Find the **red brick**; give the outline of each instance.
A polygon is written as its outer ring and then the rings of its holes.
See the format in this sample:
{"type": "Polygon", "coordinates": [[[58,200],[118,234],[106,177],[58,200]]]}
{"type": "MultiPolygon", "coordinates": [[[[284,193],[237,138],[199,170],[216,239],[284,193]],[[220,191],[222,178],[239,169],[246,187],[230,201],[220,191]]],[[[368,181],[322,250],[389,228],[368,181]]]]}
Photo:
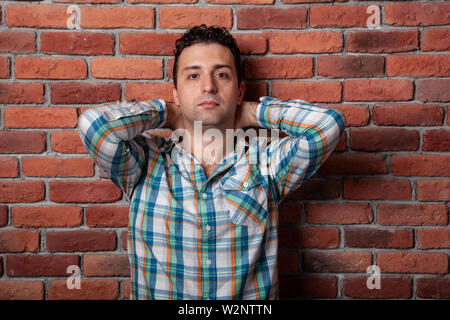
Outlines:
{"type": "Polygon", "coordinates": [[[426,252],[377,252],[377,264],[380,268],[382,273],[413,273],[436,274],[446,274],[448,271],[448,257],[446,253],[426,252]]]}
{"type": "Polygon", "coordinates": [[[40,51],[46,53],[71,54],[83,54],[87,55],[114,54],[114,34],[108,34],[88,32],[47,32],[41,34],[41,47],[40,51]]]}
{"type": "Polygon", "coordinates": [[[372,120],[375,125],[382,126],[438,126],[442,125],[444,115],[444,111],[441,106],[429,104],[376,104],[372,109],[372,120]]]}
{"type": "Polygon", "coordinates": [[[8,57],[0,57],[0,78],[9,78],[11,74],[10,73],[10,62],[8,57]]]}
{"type": "Polygon", "coordinates": [[[44,185],[42,181],[0,181],[0,203],[3,202],[7,203],[36,202],[44,200],[45,194],[45,190],[44,185]]]}
{"type": "Polygon", "coordinates": [[[17,277],[23,276],[27,277],[38,276],[69,276],[66,272],[67,268],[71,265],[79,265],[79,256],[73,255],[53,255],[47,254],[45,255],[9,255],[6,259],[6,267],[7,275],[17,277]]]}
{"type": "Polygon", "coordinates": [[[292,8],[284,9],[261,7],[252,7],[248,8],[237,9],[236,18],[237,29],[254,29],[258,30],[263,29],[292,29],[305,28],[307,25],[307,8],[292,8]]]}
{"type": "Polygon", "coordinates": [[[344,232],[345,242],[345,247],[364,248],[411,248],[414,246],[413,231],[410,229],[380,229],[363,227],[353,228],[346,228],[344,232]]]}
{"type": "Polygon", "coordinates": [[[155,28],[155,16],[153,8],[143,7],[116,6],[104,7],[93,7],[83,6],[81,9],[81,27],[86,29],[93,28],[133,28],[138,29],[151,28],[155,28]]]}
{"type": "Polygon", "coordinates": [[[123,298],[126,300],[130,300],[130,280],[124,280],[123,283],[123,298]]]}
{"type": "Polygon", "coordinates": [[[16,229],[5,229],[0,231],[0,252],[4,253],[19,252],[35,252],[39,251],[40,244],[39,235],[39,231],[34,230],[16,229]]]}
{"type": "Polygon", "coordinates": [[[428,29],[428,28],[423,30],[421,34],[421,51],[450,51],[450,29],[446,28],[436,28],[428,29]]]}
{"type": "Polygon", "coordinates": [[[280,278],[280,299],[293,298],[336,298],[338,290],[337,285],[338,281],[336,277],[305,276],[291,275],[282,275],[280,278]]]}
{"type": "Polygon", "coordinates": [[[322,252],[317,251],[313,252],[307,252],[303,253],[303,271],[308,272],[340,273],[355,272],[366,272],[368,266],[371,265],[372,259],[372,254],[369,252],[344,252],[334,251],[322,252]]]}
{"type": "Polygon", "coordinates": [[[18,162],[17,158],[9,157],[1,157],[0,160],[0,177],[5,178],[10,177],[8,178],[15,177],[19,177],[18,162]]]}
{"type": "Polygon", "coordinates": [[[16,78],[29,79],[41,78],[42,79],[85,79],[87,75],[87,65],[83,59],[69,59],[53,58],[31,57],[17,57],[15,61],[15,72],[16,78]]]}
{"type": "Polygon", "coordinates": [[[89,206],[85,209],[86,211],[86,223],[90,228],[99,227],[127,227],[128,225],[129,206],[89,206]]]}
{"type": "Polygon", "coordinates": [[[334,78],[356,78],[379,77],[384,76],[384,57],[378,56],[366,56],[362,55],[356,56],[337,56],[334,55],[330,56],[317,56],[317,75],[334,78]]]}
{"type": "Polygon", "coordinates": [[[132,33],[124,33],[119,34],[120,49],[120,53],[125,54],[157,55],[173,55],[173,51],[175,50],[175,41],[183,35],[180,33],[153,33],[148,32],[132,33]]]}
{"type": "Polygon", "coordinates": [[[73,289],[71,290],[67,288],[67,280],[55,280],[50,282],[48,293],[48,299],[51,300],[117,300],[119,293],[119,284],[118,280],[94,280],[82,278],[80,282],[81,289],[73,289]]]}
{"type": "Polygon", "coordinates": [[[385,6],[385,17],[387,24],[398,26],[417,26],[440,25],[446,25],[450,24],[450,17],[448,13],[450,10],[450,4],[440,3],[387,3],[385,6]]]}
{"type": "Polygon", "coordinates": [[[446,155],[392,155],[391,160],[391,171],[394,175],[409,176],[450,176],[450,156],[446,155]]]}
{"type": "MultiPolygon", "coordinates": [[[[53,0],[54,2],[71,3],[88,3],[97,4],[116,3],[120,3],[124,1],[122,0],[53,0]]],[[[130,3],[132,2],[130,1],[129,1],[130,3]]]]}
{"type": "Polygon", "coordinates": [[[82,209],[80,206],[16,206],[11,208],[12,224],[16,227],[31,227],[35,228],[42,227],[77,227],[81,226],[83,218],[82,209]]]}
{"type": "Polygon", "coordinates": [[[61,107],[8,107],[4,109],[4,126],[7,128],[73,128],[77,127],[77,108],[61,107]]]}
{"type": "Polygon", "coordinates": [[[0,52],[15,53],[31,53],[36,51],[36,45],[35,34],[30,32],[26,32],[12,31],[7,30],[0,32],[0,52]]]}
{"type": "Polygon", "coordinates": [[[126,84],[125,91],[125,98],[130,99],[134,98],[139,100],[158,99],[164,99],[162,100],[173,102],[173,95],[172,93],[173,85],[171,82],[151,83],[142,82],[134,83],[130,82],[126,84]]]}
{"type": "Polygon", "coordinates": [[[344,80],[344,101],[375,101],[398,100],[409,100],[413,98],[413,82],[408,80],[380,79],[373,79],[369,80],[344,80]]]}
{"type": "Polygon", "coordinates": [[[348,33],[346,37],[347,51],[352,52],[379,53],[388,53],[410,51],[416,50],[418,46],[418,30],[386,31],[371,31],[352,31],[348,33]]]}
{"type": "Polygon", "coordinates": [[[324,175],[331,174],[353,175],[357,174],[382,174],[387,173],[385,159],[386,161],[386,155],[359,154],[332,154],[322,166],[319,171],[324,175]]]}
{"type": "Polygon", "coordinates": [[[412,189],[409,181],[401,179],[363,178],[344,178],[343,185],[343,195],[344,199],[359,200],[387,200],[394,199],[398,200],[405,199],[411,199],[412,189]]]}
{"type": "Polygon", "coordinates": [[[99,104],[105,102],[117,101],[121,100],[121,87],[119,83],[94,83],[72,82],[51,83],[51,104],[99,104]]]}
{"type": "MultiPolygon", "coordinates": [[[[275,0],[206,0],[207,3],[222,4],[228,4],[239,5],[239,4],[246,5],[244,4],[252,5],[256,5],[261,4],[259,5],[269,4],[273,4],[275,0]]],[[[160,1],[158,0],[141,0],[144,1],[160,1]]],[[[161,0],[164,1],[174,1],[179,2],[175,0],[161,0]]],[[[131,0],[134,1],[142,1],[140,0],[131,0]]]]}
{"type": "Polygon", "coordinates": [[[242,55],[253,54],[265,54],[267,51],[267,39],[261,34],[249,34],[235,34],[233,35],[237,43],[239,48],[242,55]]]}
{"type": "Polygon", "coordinates": [[[450,279],[443,277],[439,277],[437,278],[421,278],[417,279],[417,296],[422,298],[435,299],[450,299],[450,279]]]}
{"type": "Polygon", "coordinates": [[[411,297],[412,291],[412,282],[410,277],[387,277],[381,274],[380,279],[380,289],[369,289],[367,286],[368,276],[345,278],[343,284],[343,293],[347,296],[354,298],[365,298],[374,299],[378,298],[385,299],[407,299],[411,297]]]}
{"type": "Polygon", "coordinates": [[[78,131],[52,131],[50,135],[51,147],[52,151],[63,153],[67,153],[86,154],[87,151],[79,135],[78,131]]]}
{"type": "Polygon", "coordinates": [[[121,79],[161,79],[163,76],[163,60],[156,58],[94,58],[91,62],[91,73],[93,77],[98,78],[121,79]]]}
{"type": "Polygon", "coordinates": [[[422,80],[417,80],[417,99],[424,102],[432,101],[441,102],[450,102],[450,79],[426,79],[422,80]]]}
{"type": "Polygon", "coordinates": [[[419,55],[409,55],[402,54],[398,55],[388,55],[386,58],[386,76],[399,76],[422,77],[442,77],[450,75],[450,55],[433,55],[429,54],[419,55]]]}
{"type": "Polygon", "coordinates": [[[327,107],[329,107],[337,110],[341,112],[345,117],[346,125],[347,127],[356,126],[366,126],[370,119],[370,111],[368,107],[366,107],[355,105],[332,105],[327,107]]]}
{"type": "Polygon", "coordinates": [[[447,106],[447,123],[446,121],[447,125],[450,125],[450,106],[447,106]]]}
{"type": "Polygon", "coordinates": [[[45,151],[46,149],[45,133],[36,131],[8,131],[2,130],[0,133],[0,153],[40,153],[45,151]]]}
{"type": "Polygon", "coordinates": [[[21,27],[44,28],[67,28],[67,21],[72,14],[67,12],[68,6],[37,4],[19,5],[11,4],[6,6],[6,24],[10,27],[21,27]]]}
{"type": "Polygon", "coordinates": [[[120,243],[122,244],[122,248],[123,250],[127,250],[128,233],[127,231],[122,231],[120,235],[120,243]]]}
{"type": "Polygon", "coordinates": [[[116,186],[112,181],[50,181],[49,185],[50,193],[50,200],[55,202],[64,203],[76,202],[89,203],[98,203],[113,202],[121,199],[122,194],[121,189],[116,186]]]}
{"type": "Polygon", "coordinates": [[[0,83],[0,103],[42,103],[44,100],[44,88],[43,84],[39,83],[0,83]]]}
{"type": "Polygon", "coordinates": [[[39,157],[38,157],[22,157],[22,171],[26,176],[37,177],[88,177],[94,175],[94,161],[90,158],[82,158],[78,157],[74,158],[39,157]]]}
{"type": "Polygon", "coordinates": [[[308,32],[272,32],[265,34],[269,39],[269,51],[272,53],[285,53],[289,54],[296,53],[323,53],[342,52],[343,48],[343,42],[342,33],[338,32],[320,31],[312,31],[308,32]]]}
{"type": "Polygon", "coordinates": [[[280,251],[278,257],[278,269],[280,273],[291,272],[298,272],[299,270],[299,255],[297,251],[280,251]]]}
{"type": "Polygon", "coordinates": [[[434,228],[432,229],[417,229],[419,247],[422,249],[446,249],[450,248],[450,228],[444,228],[438,229],[434,228]]]}
{"type": "Polygon", "coordinates": [[[284,78],[311,78],[313,75],[313,59],[309,57],[297,57],[281,58],[266,57],[262,58],[250,58],[245,60],[244,65],[245,75],[246,79],[261,79],[284,78]]]}
{"type": "Polygon", "coordinates": [[[75,252],[98,251],[110,251],[116,249],[116,236],[115,231],[87,230],[78,230],[74,231],[46,231],[46,244],[48,252],[75,252]]]}
{"type": "Polygon", "coordinates": [[[339,231],[337,228],[323,227],[303,227],[299,228],[285,227],[281,227],[280,230],[279,246],[286,248],[296,248],[300,247],[305,248],[335,248],[339,246],[339,231]]]}
{"type": "Polygon", "coordinates": [[[231,8],[210,8],[188,7],[187,6],[181,7],[172,6],[170,7],[163,7],[159,9],[160,28],[190,28],[196,25],[204,24],[209,25],[216,25],[231,29],[232,25],[233,15],[231,8]]]}
{"type": "MultiPolygon", "coordinates": [[[[184,3],[189,4],[193,4],[198,2],[198,0],[128,0],[128,3],[147,3],[166,4],[172,4],[174,3],[179,4],[184,3]]],[[[121,1],[123,0],[118,0],[121,1]]]]}
{"type": "Polygon", "coordinates": [[[361,6],[343,5],[319,5],[310,7],[310,27],[367,27],[367,19],[371,16],[367,12],[367,6],[359,5],[361,6]]]}
{"type": "Polygon", "coordinates": [[[306,203],[306,220],[308,223],[329,224],[363,224],[370,223],[373,219],[373,214],[371,206],[369,204],[359,203],[306,203]]]}
{"type": "Polygon", "coordinates": [[[450,151],[450,130],[440,129],[434,129],[432,130],[427,130],[423,132],[423,137],[422,150],[427,151],[436,151],[445,152],[450,151]]]}
{"type": "Polygon", "coordinates": [[[392,225],[416,226],[429,225],[448,225],[448,207],[444,204],[408,204],[386,203],[379,203],[377,210],[377,221],[379,224],[392,225]]]}
{"type": "Polygon", "coordinates": [[[286,200],[322,200],[335,199],[339,197],[340,184],[338,180],[332,179],[321,179],[315,178],[309,180],[299,188],[295,190],[291,193],[287,195],[286,200]]]}
{"type": "Polygon", "coordinates": [[[40,281],[20,281],[0,280],[0,300],[44,300],[44,282],[40,281]]]}
{"type": "Polygon", "coordinates": [[[433,180],[419,180],[416,182],[417,192],[417,200],[422,201],[450,201],[450,179],[437,179],[433,180]]]}
{"type": "Polygon", "coordinates": [[[350,129],[350,146],[353,150],[372,151],[385,151],[414,150],[418,150],[420,137],[417,131],[399,128],[362,128],[360,129],[350,129]]]}
{"type": "MultiPolygon", "coordinates": [[[[8,206],[4,205],[0,205],[0,227],[4,226],[8,224],[8,206]]],[[[0,274],[1,276],[1,272],[0,274]]]]}
{"type": "Polygon", "coordinates": [[[302,215],[302,204],[301,204],[297,202],[287,201],[283,201],[279,204],[278,208],[279,214],[279,224],[283,225],[284,224],[295,224],[299,223],[302,215]]]}
{"type": "Polygon", "coordinates": [[[300,98],[309,102],[341,102],[342,83],[337,81],[303,81],[287,82],[273,81],[272,90],[272,95],[282,99],[296,99],[300,98]]]}
{"type": "Polygon", "coordinates": [[[127,254],[85,254],[84,257],[84,276],[130,276],[130,266],[127,254]]]}

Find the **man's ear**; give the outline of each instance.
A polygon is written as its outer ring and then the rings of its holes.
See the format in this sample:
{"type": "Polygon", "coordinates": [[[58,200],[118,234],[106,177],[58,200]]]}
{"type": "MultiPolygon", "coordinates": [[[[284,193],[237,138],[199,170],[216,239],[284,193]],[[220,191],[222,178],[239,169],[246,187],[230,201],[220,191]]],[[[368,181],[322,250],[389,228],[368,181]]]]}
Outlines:
{"type": "Polygon", "coordinates": [[[179,105],[178,94],[177,90],[174,86],[172,92],[174,100],[174,101],[176,105],[179,105]]]}

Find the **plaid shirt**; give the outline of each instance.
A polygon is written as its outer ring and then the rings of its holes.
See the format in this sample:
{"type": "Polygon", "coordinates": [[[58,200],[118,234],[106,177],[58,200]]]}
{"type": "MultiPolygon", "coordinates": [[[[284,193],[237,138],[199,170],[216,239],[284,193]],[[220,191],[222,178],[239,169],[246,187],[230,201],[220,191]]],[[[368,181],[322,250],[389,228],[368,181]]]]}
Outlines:
{"type": "Polygon", "coordinates": [[[122,189],[130,203],[128,238],[128,251],[131,268],[131,299],[278,299],[277,255],[278,239],[278,215],[277,204],[290,192],[298,188],[318,170],[337,144],[345,128],[345,120],[340,112],[298,100],[284,101],[269,97],[261,97],[257,109],[257,118],[261,128],[278,129],[288,135],[283,138],[270,140],[269,138],[237,139],[234,152],[229,152],[208,179],[200,163],[189,153],[184,151],[176,139],[162,137],[145,131],[163,127],[167,114],[164,100],[133,101],[98,106],[88,110],[80,117],[79,132],[87,150],[98,166],[122,189]]]}

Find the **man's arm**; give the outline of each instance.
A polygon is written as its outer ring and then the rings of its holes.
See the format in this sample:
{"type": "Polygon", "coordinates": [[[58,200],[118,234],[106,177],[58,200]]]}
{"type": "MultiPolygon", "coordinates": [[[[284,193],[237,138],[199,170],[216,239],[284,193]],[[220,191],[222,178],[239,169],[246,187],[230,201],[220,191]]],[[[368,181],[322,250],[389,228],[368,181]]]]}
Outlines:
{"type": "Polygon", "coordinates": [[[288,193],[298,188],[312,176],[330,155],[338,143],[345,129],[345,117],[339,111],[309,103],[300,99],[287,101],[269,97],[260,97],[261,102],[255,107],[255,102],[248,105],[249,114],[243,117],[247,123],[268,129],[279,129],[289,136],[270,143],[262,155],[262,159],[267,165],[267,172],[277,185],[280,197],[284,198],[288,193]]]}
{"type": "Polygon", "coordinates": [[[161,127],[167,121],[167,109],[164,100],[151,100],[144,102],[126,102],[114,104],[101,105],[90,109],[83,113],[80,117],[78,125],[79,134],[89,154],[97,165],[108,175],[115,184],[119,186],[130,200],[135,186],[149,157],[155,156],[158,151],[157,141],[158,137],[154,137],[154,141],[145,140],[140,134],[145,131],[161,127]]]}

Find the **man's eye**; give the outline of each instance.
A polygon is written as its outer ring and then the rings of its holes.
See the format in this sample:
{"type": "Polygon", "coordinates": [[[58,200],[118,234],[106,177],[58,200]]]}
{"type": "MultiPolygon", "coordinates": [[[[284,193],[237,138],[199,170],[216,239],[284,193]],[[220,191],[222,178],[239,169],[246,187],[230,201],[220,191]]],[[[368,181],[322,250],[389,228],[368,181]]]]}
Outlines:
{"type": "Polygon", "coordinates": [[[190,74],[189,76],[188,74],[188,79],[194,79],[198,78],[198,75],[196,74],[190,74]]]}
{"type": "Polygon", "coordinates": [[[220,78],[228,78],[228,74],[222,72],[218,72],[220,73],[217,73],[217,76],[220,78]]]}

